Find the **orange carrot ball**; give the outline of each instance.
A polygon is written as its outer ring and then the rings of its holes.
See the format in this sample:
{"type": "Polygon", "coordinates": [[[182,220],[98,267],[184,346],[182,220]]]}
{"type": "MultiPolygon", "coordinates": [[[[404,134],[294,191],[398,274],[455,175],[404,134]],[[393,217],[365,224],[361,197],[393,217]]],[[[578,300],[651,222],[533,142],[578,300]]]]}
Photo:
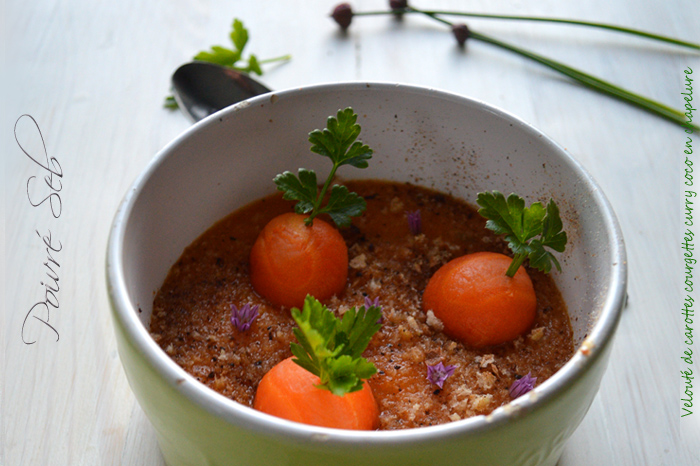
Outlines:
{"type": "Polygon", "coordinates": [[[310,227],[304,224],[305,216],[292,213],[287,213],[274,218],[262,230],[253,246],[250,257],[250,274],[251,282],[256,292],[274,304],[289,307],[301,307],[307,294],[311,294],[319,300],[323,301],[342,291],[346,285],[348,266],[348,256],[347,247],[340,233],[326,222],[316,218],[310,227]]]}
{"type": "Polygon", "coordinates": [[[523,267],[519,268],[514,277],[509,277],[505,274],[513,258],[498,253],[479,252],[454,259],[439,269],[430,280],[423,294],[423,306],[426,311],[432,310],[435,316],[443,322],[445,333],[473,348],[500,344],[514,339],[526,332],[534,322],[536,311],[536,298],[532,282],[523,267]]]}
{"type": "Polygon", "coordinates": [[[340,396],[316,387],[320,382],[319,378],[299,366],[289,357],[273,367],[262,379],[258,386],[254,403],[254,408],[265,413],[289,420],[311,425],[334,428],[358,430],[373,430],[378,427],[379,413],[377,405],[369,385],[365,382],[361,390],[340,396]]]}

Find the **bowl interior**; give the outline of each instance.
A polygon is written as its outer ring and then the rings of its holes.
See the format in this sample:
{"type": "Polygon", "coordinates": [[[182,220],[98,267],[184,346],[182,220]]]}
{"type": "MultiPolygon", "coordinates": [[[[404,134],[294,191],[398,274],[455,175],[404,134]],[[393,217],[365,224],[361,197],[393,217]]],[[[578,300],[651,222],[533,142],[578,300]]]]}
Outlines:
{"type": "Polygon", "coordinates": [[[526,124],[498,110],[464,98],[428,90],[391,85],[363,84],[279,93],[245,102],[198,124],[162,151],[129,194],[128,211],[124,216],[122,260],[126,292],[144,328],[148,328],[154,294],[185,247],[224,215],[276,189],[271,181],[277,173],[302,167],[327,173],[329,163],[309,150],[308,131],[324,127],[327,116],[350,105],[358,112],[362,131],[360,138],[376,151],[368,169],[340,168],[339,175],[346,178],[372,178],[408,182],[434,188],[474,203],[479,191],[517,192],[529,202],[557,200],[570,242],[560,260],[564,272],[554,274],[569,309],[577,347],[588,336],[614,284],[614,266],[619,254],[613,232],[614,220],[607,211],[605,201],[586,173],[558,146],[526,124]]]}

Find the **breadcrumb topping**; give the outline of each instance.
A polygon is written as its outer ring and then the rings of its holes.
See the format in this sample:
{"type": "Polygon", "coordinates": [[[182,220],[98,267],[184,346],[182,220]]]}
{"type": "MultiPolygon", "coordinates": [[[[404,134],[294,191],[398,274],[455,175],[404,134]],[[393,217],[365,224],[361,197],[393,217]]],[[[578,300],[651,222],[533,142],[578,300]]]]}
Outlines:
{"type": "MultiPolygon", "coordinates": [[[[486,250],[506,252],[505,242],[484,229],[484,220],[469,206],[444,194],[406,184],[366,181],[346,183],[349,189],[365,197],[368,211],[341,232],[349,248],[350,264],[346,291],[325,303],[339,314],[354,306],[363,305],[367,296],[382,303],[383,325],[363,355],[375,364],[379,372],[369,380],[380,410],[380,429],[403,429],[453,422],[473,415],[487,414],[510,401],[509,388],[517,378],[530,373],[543,383],[573,355],[573,336],[564,304],[550,277],[529,269],[539,302],[535,324],[527,336],[499,346],[473,350],[450,338],[431,310],[422,310],[422,293],[430,277],[440,266],[461,255],[486,250]],[[440,389],[426,378],[427,367],[441,363],[457,367],[440,389]],[[413,236],[406,225],[406,212],[422,210],[422,233],[413,236]]],[[[153,338],[177,364],[210,388],[245,405],[252,406],[258,382],[269,369],[291,355],[289,348],[294,325],[288,309],[276,308],[255,294],[248,280],[248,256],[259,231],[274,216],[292,209],[278,194],[248,206],[223,219],[190,245],[173,267],[155,299],[150,330],[153,338]],[[234,330],[230,322],[231,305],[243,305],[258,306],[258,316],[244,333],[234,330]]]]}

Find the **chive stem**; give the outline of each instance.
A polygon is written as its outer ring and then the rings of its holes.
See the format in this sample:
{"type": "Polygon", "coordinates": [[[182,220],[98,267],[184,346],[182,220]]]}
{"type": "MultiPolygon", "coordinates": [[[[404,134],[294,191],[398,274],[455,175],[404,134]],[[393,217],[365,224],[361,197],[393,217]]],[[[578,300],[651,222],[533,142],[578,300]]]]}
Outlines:
{"type": "Polygon", "coordinates": [[[700,50],[700,44],[695,43],[631,28],[605,23],[594,22],[561,18],[542,17],[536,16],[504,15],[436,10],[419,10],[408,6],[405,10],[358,12],[353,16],[366,16],[403,14],[412,13],[427,14],[440,21],[445,22],[433,15],[441,15],[467,17],[486,19],[498,19],[528,21],[547,22],[592,27],[617,32],[628,34],[668,43],[696,50],[700,50]]]}
{"type": "MultiPolygon", "coordinates": [[[[700,130],[700,127],[694,124],[689,125],[683,112],[629,91],[620,87],[577,69],[527,50],[470,30],[470,38],[491,44],[512,52],[537,62],[577,81],[585,86],[636,106],[642,109],[678,124],[691,127],[696,130],[700,130]]],[[[437,16],[437,13],[417,9],[409,7],[410,11],[421,13],[435,20],[452,27],[453,23],[437,16]]]]}
{"type": "MultiPolygon", "coordinates": [[[[471,38],[495,45],[530,59],[561,73],[588,87],[618,99],[624,101],[676,123],[682,125],[686,123],[685,114],[666,105],[634,93],[577,69],[518,47],[506,43],[482,34],[471,31],[471,38]]],[[[693,125],[694,129],[700,129],[700,127],[693,125]]]]}

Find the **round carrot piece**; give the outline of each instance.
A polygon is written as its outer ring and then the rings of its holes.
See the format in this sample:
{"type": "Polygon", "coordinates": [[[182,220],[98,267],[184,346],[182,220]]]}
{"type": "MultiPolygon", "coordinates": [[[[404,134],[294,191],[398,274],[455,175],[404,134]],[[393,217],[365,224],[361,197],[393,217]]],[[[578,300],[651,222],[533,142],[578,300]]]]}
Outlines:
{"type": "Polygon", "coordinates": [[[523,267],[519,268],[514,277],[508,277],[505,273],[513,259],[502,254],[490,252],[479,252],[457,258],[444,265],[431,278],[423,294],[423,306],[425,310],[432,310],[435,316],[443,322],[445,333],[473,348],[500,344],[514,339],[528,330],[534,321],[536,313],[536,298],[532,282],[523,267]]]}
{"type": "Polygon", "coordinates": [[[329,224],[319,219],[314,219],[312,226],[306,226],[304,222],[305,216],[293,213],[287,213],[274,218],[262,230],[253,246],[250,257],[250,280],[256,292],[274,304],[287,307],[302,307],[305,297],[309,294],[323,301],[342,291],[346,284],[348,269],[348,256],[347,247],[340,233],[329,224]]]}
{"type": "Polygon", "coordinates": [[[379,412],[369,384],[365,382],[361,390],[340,396],[316,387],[320,382],[319,378],[301,367],[288,358],[273,367],[262,379],[258,386],[254,402],[254,409],[282,418],[306,424],[333,428],[359,430],[373,430],[378,427],[379,412]]]}

